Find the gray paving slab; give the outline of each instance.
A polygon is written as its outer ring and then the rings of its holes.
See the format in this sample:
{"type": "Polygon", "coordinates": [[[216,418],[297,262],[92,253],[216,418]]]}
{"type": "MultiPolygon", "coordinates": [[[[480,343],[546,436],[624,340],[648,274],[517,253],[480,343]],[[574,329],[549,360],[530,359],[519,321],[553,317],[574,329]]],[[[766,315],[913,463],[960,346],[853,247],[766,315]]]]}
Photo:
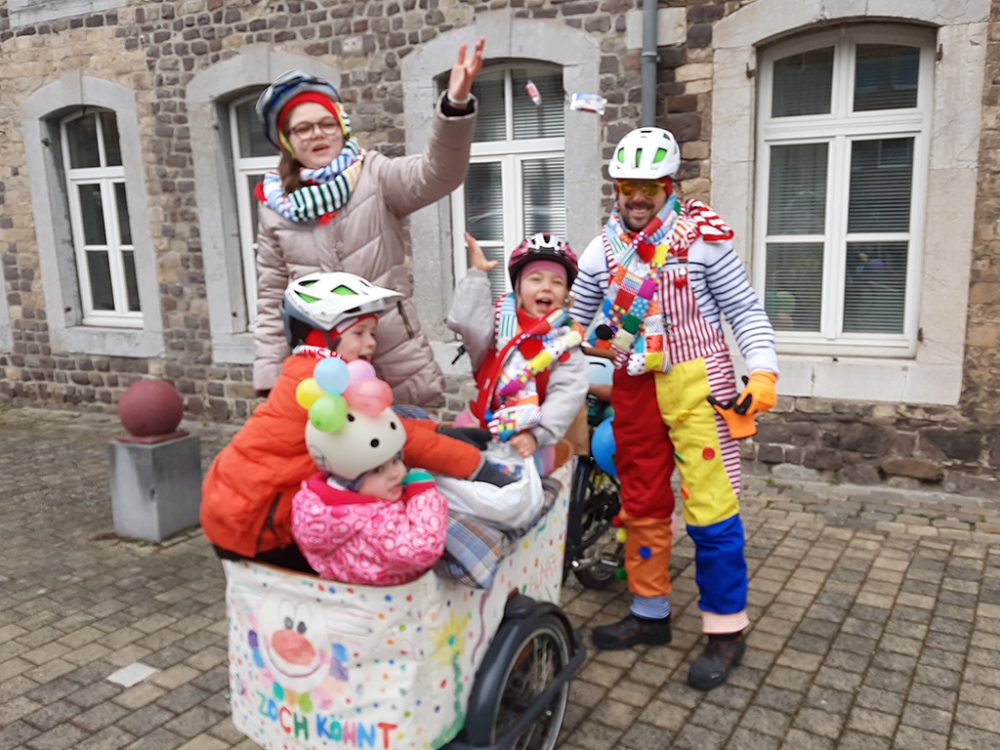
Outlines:
{"type": "MultiPolygon", "coordinates": [[[[590,655],[573,686],[560,746],[564,750],[761,749],[996,748],[1000,740],[1000,502],[925,492],[783,482],[749,477],[743,499],[753,624],[745,663],[727,685],[704,695],[685,686],[686,669],[701,649],[692,544],[683,534],[675,546],[674,642],[669,646],[590,655]]],[[[227,717],[226,628],[221,567],[197,529],[156,544],[123,541],[113,534],[106,444],[122,432],[113,416],[0,408],[0,736],[0,750],[57,748],[221,750],[256,747],[235,731],[227,717]],[[130,688],[107,680],[108,676],[138,661],[158,670],[130,688]]],[[[608,591],[587,591],[571,580],[564,592],[563,607],[586,637],[594,626],[619,618],[628,608],[623,583],[608,591]]],[[[184,424],[201,438],[204,467],[233,431],[228,426],[184,424]]]]}

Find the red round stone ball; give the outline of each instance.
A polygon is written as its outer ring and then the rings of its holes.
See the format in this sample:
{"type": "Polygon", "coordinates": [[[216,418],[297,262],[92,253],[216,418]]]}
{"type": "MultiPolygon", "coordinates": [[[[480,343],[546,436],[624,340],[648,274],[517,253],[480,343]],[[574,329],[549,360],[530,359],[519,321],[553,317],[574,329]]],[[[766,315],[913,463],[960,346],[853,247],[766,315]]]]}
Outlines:
{"type": "Polygon", "coordinates": [[[130,435],[137,437],[151,437],[175,432],[183,416],[183,399],[176,389],[170,384],[162,380],[154,379],[145,379],[137,381],[127,388],[119,401],[118,413],[121,422],[130,435]]]}

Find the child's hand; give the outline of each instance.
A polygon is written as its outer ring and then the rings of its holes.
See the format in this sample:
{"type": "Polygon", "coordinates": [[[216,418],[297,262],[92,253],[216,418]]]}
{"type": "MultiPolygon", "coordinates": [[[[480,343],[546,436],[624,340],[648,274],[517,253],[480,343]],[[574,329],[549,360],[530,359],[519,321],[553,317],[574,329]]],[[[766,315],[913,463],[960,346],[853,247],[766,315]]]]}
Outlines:
{"type": "Polygon", "coordinates": [[[518,434],[511,438],[509,442],[516,452],[523,458],[527,458],[534,454],[537,449],[538,444],[536,439],[532,433],[526,431],[518,434]]]}
{"type": "Polygon", "coordinates": [[[469,265],[472,269],[485,272],[489,272],[498,266],[498,261],[494,260],[488,260],[475,238],[470,233],[465,232],[464,237],[468,247],[469,255],[469,265]]]}

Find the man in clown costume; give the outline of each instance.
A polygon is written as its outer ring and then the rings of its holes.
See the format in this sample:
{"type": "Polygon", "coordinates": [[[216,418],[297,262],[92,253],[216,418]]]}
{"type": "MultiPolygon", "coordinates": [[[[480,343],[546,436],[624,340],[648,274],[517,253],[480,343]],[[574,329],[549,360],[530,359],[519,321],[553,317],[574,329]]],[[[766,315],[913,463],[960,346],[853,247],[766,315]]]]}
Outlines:
{"type": "Polygon", "coordinates": [[[602,232],[583,250],[574,287],[573,317],[588,328],[588,345],[601,351],[616,364],[612,393],[617,470],[621,481],[622,511],[619,519],[626,531],[625,570],[633,598],[629,614],[621,621],[594,629],[593,644],[599,649],[623,649],[639,644],[670,643],[670,563],[674,498],[670,481],[675,465],[680,469],[684,519],[695,546],[696,576],[707,647],[689,669],[688,683],[704,691],[724,683],[745,652],[747,572],[738,500],[741,484],[739,448],[723,416],[738,413],[747,419],[774,406],[778,372],[773,329],[731,243],[734,234],[708,206],[698,200],[679,201],[672,182],[680,163],[679,147],[670,132],[657,128],[641,128],[628,133],[615,148],[608,168],[615,185],[616,203],[602,232]],[[720,323],[725,314],[751,375],[740,393],[720,323]],[[732,409],[715,409],[709,400],[732,409]]]}

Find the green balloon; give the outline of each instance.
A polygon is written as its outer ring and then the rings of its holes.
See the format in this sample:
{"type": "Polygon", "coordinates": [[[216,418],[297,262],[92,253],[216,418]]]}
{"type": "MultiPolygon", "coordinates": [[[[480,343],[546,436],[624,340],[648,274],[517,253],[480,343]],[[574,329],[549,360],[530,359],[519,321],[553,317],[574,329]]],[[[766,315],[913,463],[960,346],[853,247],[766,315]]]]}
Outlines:
{"type": "Polygon", "coordinates": [[[341,395],[324,395],[313,404],[309,411],[309,420],[316,429],[325,432],[336,432],[342,428],[346,420],[348,410],[346,401],[341,395]]]}

